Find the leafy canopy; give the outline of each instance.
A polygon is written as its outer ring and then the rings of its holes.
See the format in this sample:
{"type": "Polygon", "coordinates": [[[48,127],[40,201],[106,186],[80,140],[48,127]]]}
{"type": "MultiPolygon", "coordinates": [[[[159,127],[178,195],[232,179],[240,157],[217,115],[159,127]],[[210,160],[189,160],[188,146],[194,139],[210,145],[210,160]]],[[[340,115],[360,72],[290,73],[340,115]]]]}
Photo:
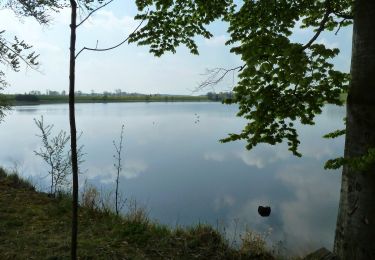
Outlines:
{"type": "Polygon", "coordinates": [[[231,52],[241,57],[243,63],[239,68],[239,82],[233,90],[234,98],[226,100],[228,104],[237,103],[239,107],[238,115],[247,119],[248,123],[240,133],[232,133],[222,141],[246,140],[248,150],[261,143],[275,144],[287,141],[289,149],[294,155],[301,156],[298,150],[299,140],[295,126],[296,122],[312,125],[315,115],[321,113],[324,104],[342,105],[340,95],[346,91],[349,83],[349,75],[335,69],[331,61],[339,54],[338,48],[330,48],[316,41],[322,31],[338,32],[340,28],[352,24],[352,0],[246,0],[242,1],[224,0],[205,1],[201,0],[136,0],[140,12],[135,18],[149,21],[147,25],[133,35],[131,41],[136,42],[140,45],[150,45],[150,52],[159,56],[169,51],[174,53],[178,45],[185,45],[194,55],[199,53],[195,42],[196,36],[213,37],[205,26],[215,20],[219,19],[229,24],[228,33],[230,37],[226,44],[231,46],[231,52]],[[305,43],[291,42],[290,37],[297,26],[303,29],[314,31],[314,37],[305,43]]]}

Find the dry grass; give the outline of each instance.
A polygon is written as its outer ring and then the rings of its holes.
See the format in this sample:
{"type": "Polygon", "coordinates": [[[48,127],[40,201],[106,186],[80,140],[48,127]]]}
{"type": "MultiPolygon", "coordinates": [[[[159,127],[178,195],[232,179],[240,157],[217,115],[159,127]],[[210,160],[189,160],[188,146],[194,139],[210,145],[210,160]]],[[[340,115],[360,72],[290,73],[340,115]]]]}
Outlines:
{"type": "MultiPolygon", "coordinates": [[[[230,247],[228,241],[217,231],[210,226],[200,225],[188,228],[175,228],[175,229],[150,221],[146,210],[138,206],[134,201],[129,203],[127,213],[123,216],[117,216],[113,212],[100,210],[100,193],[93,187],[87,189],[79,209],[79,220],[78,253],[81,259],[274,259],[268,252],[261,252],[261,242],[257,240],[257,256],[247,251],[254,248],[252,244],[247,242],[254,240],[254,237],[246,237],[244,246],[240,250],[230,247]]],[[[55,198],[51,198],[45,193],[35,191],[31,184],[22,180],[16,175],[9,175],[0,167],[0,259],[69,259],[70,253],[70,234],[71,200],[68,195],[60,194],[55,198]]]]}

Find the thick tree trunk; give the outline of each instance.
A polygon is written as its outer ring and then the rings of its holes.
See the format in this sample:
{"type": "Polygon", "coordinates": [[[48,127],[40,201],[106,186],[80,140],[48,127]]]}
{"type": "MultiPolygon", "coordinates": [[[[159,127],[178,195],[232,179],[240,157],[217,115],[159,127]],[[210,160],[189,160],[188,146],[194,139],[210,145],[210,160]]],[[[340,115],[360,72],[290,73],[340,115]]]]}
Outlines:
{"type": "MultiPolygon", "coordinates": [[[[351,70],[351,84],[348,95],[347,106],[347,113],[345,151],[345,157],[350,158],[360,156],[367,152],[368,148],[375,148],[375,0],[356,0],[354,11],[353,44],[351,70]]],[[[335,253],[342,259],[375,259],[375,165],[373,164],[368,170],[362,171],[356,170],[345,166],[343,170],[341,192],[334,247],[335,253]]]]}
{"type": "Polygon", "coordinates": [[[71,259],[77,259],[77,251],[78,215],[78,170],[77,147],[76,127],[75,116],[75,99],[74,95],[75,89],[75,56],[76,34],[76,30],[77,8],[77,4],[75,0],[70,0],[71,8],[71,22],[70,29],[71,27],[70,44],[70,59],[69,82],[69,111],[71,143],[72,176],[73,181],[72,185],[73,187],[72,210],[72,223],[71,246],[71,259]]]}

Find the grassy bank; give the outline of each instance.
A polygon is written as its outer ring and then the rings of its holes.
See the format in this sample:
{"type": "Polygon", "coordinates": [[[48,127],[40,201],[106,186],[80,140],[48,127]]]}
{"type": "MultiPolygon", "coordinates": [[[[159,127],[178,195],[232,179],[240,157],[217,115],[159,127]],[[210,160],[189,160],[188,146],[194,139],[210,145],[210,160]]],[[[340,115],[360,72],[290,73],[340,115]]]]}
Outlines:
{"type": "MultiPolygon", "coordinates": [[[[103,103],[126,102],[190,102],[211,101],[205,96],[189,96],[187,95],[183,96],[178,95],[174,96],[154,95],[140,95],[118,96],[76,96],[75,99],[76,103],[103,103]]],[[[56,96],[50,95],[5,95],[7,99],[11,105],[24,105],[43,104],[68,103],[68,96],[64,96],[60,95],[56,96]]]]}
{"type": "MultiPolygon", "coordinates": [[[[120,217],[107,210],[103,210],[86,203],[88,205],[81,205],[79,212],[79,235],[78,252],[81,259],[274,259],[271,255],[253,243],[257,241],[243,241],[243,245],[238,250],[230,247],[229,242],[219,233],[211,227],[206,225],[199,225],[188,228],[176,228],[172,229],[149,220],[144,212],[136,210],[120,217]]],[[[71,200],[69,196],[63,195],[53,198],[49,197],[46,193],[37,192],[31,184],[19,178],[17,174],[9,174],[0,167],[0,253],[1,259],[69,259],[70,249],[70,224],[71,200]]]]}

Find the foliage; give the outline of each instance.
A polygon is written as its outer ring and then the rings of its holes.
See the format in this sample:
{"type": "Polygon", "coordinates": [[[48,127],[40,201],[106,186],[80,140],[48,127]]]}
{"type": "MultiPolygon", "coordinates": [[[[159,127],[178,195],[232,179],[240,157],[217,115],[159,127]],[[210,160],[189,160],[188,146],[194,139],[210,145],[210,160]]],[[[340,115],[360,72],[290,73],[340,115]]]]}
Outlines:
{"type": "Polygon", "coordinates": [[[325,164],[324,168],[327,169],[337,169],[345,165],[346,165],[351,168],[359,171],[363,171],[367,170],[372,166],[375,161],[375,148],[369,148],[366,153],[362,155],[357,157],[347,158],[341,157],[333,159],[328,160],[325,164]]]}
{"type": "Polygon", "coordinates": [[[0,2],[0,9],[7,8],[11,9],[21,20],[24,17],[32,17],[36,19],[40,24],[48,24],[50,21],[50,17],[48,13],[52,11],[56,12],[57,11],[67,5],[63,1],[57,0],[39,0],[35,1],[15,0],[6,0],[0,2]]]}
{"type": "Polygon", "coordinates": [[[141,45],[150,44],[150,52],[158,56],[167,51],[175,52],[177,45],[184,44],[194,53],[198,53],[194,40],[198,34],[208,38],[213,36],[203,27],[217,18],[228,22],[230,38],[226,44],[232,46],[231,51],[240,57],[243,63],[239,68],[239,84],[233,89],[234,98],[226,100],[228,104],[235,103],[239,104],[239,115],[245,118],[249,121],[241,133],[231,133],[223,142],[243,139],[247,141],[247,148],[250,149],[260,143],[277,144],[286,140],[290,151],[295,155],[300,156],[298,149],[299,141],[295,125],[296,121],[306,124],[314,124],[314,116],[320,113],[323,106],[327,103],[341,105],[340,95],[348,88],[349,75],[336,70],[331,61],[340,51],[315,42],[322,30],[332,31],[351,24],[352,1],[347,0],[303,1],[270,0],[256,1],[242,1],[237,5],[231,0],[202,1],[138,0],[137,5],[141,13],[135,18],[148,20],[148,24],[130,39],[141,45]],[[315,36],[305,44],[290,41],[289,37],[296,26],[308,30],[315,30],[315,36]],[[146,8],[152,8],[152,12],[144,13],[146,8]],[[160,27],[160,31],[154,29],[160,27]]]}
{"type": "Polygon", "coordinates": [[[198,54],[198,48],[194,40],[194,36],[201,35],[209,39],[212,35],[204,26],[225,14],[229,6],[231,6],[231,0],[217,0],[205,1],[183,0],[174,1],[166,0],[136,0],[139,11],[147,11],[139,14],[134,18],[148,21],[146,25],[132,35],[129,42],[138,42],[139,45],[150,45],[150,52],[159,56],[169,51],[175,53],[178,46],[182,44],[188,47],[193,54],[198,54]],[[153,10],[148,11],[147,7],[153,5],[153,10]]]}
{"type": "Polygon", "coordinates": [[[328,139],[329,138],[333,139],[343,135],[345,135],[346,131],[346,129],[341,129],[343,130],[335,130],[335,131],[324,135],[323,137],[328,139]]]}
{"type": "MultiPolygon", "coordinates": [[[[6,97],[7,96],[3,95],[0,93],[0,122],[2,121],[5,115],[6,111],[10,109],[9,102],[6,97]]],[[[4,75],[2,71],[0,71],[0,91],[3,89],[2,84],[2,75],[4,75]]]]}
{"type": "MultiPolygon", "coordinates": [[[[34,151],[35,154],[39,156],[48,164],[49,168],[48,174],[51,178],[50,189],[50,194],[56,196],[57,193],[62,190],[60,189],[69,187],[70,182],[68,179],[69,175],[71,175],[71,159],[70,150],[68,146],[70,139],[66,132],[61,130],[56,136],[51,136],[54,125],[45,125],[43,117],[42,115],[40,120],[34,119],[36,125],[40,131],[41,135],[36,135],[41,138],[42,143],[42,147],[38,151],[34,151]]],[[[83,161],[83,146],[80,146],[78,150],[78,162],[80,165],[83,161]]]]}
{"type": "MultiPolygon", "coordinates": [[[[1,30],[0,33],[0,63],[9,67],[13,70],[17,72],[20,70],[20,63],[23,62],[28,66],[32,68],[36,68],[39,64],[36,60],[39,55],[36,55],[34,51],[31,51],[32,46],[27,44],[24,40],[20,40],[15,36],[12,42],[7,40],[4,36],[5,30],[1,30]]],[[[0,77],[0,81],[4,87],[6,84],[4,77],[4,72],[0,70],[1,72],[0,77]]]]}
{"type": "MultiPolygon", "coordinates": [[[[5,36],[5,32],[4,28],[0,28],[0,91],[9,84],[7,83],[3,67],[7,67],[16,72],[20,71],[20,64],[23,63],[28,67],[33,69],[37,69],[39,64],[37,60],[39,55],[32,51],[32,46],[15,36],[12,41],[8,40],[5,36]]],[[[5,0],[0,2],[0,10],[6,8],[10,9],[21,19],[24,17],[33,17],[41,24],[47,24],[49,21],[48,11],[56,11],[63,7],[58,0],[39,0],[35,1],[15,0],[5,0]]],[[[0,122],[5,115],[5,111],[9,109],[9,106],[6,99],[0,93],[0,122]]]]}

